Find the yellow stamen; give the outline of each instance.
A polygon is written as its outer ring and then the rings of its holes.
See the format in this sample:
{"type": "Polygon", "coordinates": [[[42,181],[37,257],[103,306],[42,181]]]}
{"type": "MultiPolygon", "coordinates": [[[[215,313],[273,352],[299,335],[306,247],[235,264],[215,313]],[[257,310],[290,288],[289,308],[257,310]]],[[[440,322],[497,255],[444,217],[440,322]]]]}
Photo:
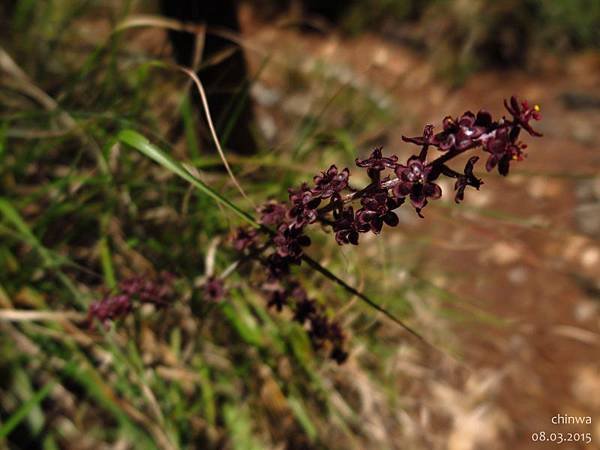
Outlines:
{"type": "Polygon", "coordinates": [[[537,105],[534,105],[534,109],[536,112],[540,112],[541,109],[539,105],[535,104],[537,105]]]}

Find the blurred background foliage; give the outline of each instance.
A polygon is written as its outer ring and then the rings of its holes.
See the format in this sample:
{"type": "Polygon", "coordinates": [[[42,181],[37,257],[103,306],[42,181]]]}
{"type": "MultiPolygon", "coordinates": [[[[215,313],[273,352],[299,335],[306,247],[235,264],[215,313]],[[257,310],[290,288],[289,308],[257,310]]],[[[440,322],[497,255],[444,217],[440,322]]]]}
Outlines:
{"type": "Polygon", "coordinates": [[[600,3],[594,0],[509,0],[501,1],[467,0],[375,0],[350,2],[341,18],[341,27],[346,33],[357,34],[369,31],[379,32],[419,49],[430,57],[442,76],[447,77],[453,83],[462,83],[468,75],[480,69],[518,66],[534,72],[549,54],[558,55],[562,53],[600,47],[600,3]]]}

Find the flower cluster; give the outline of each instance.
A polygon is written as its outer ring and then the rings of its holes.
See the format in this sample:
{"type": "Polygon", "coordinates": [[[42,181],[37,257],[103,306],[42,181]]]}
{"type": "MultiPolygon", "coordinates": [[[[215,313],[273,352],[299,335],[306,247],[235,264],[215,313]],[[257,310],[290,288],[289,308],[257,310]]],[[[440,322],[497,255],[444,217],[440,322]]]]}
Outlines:
{"type": "Polygon", "coordinates": [[[174,281],[174,276],[167,272],[162,272],[153,278],[138,276],[125,279],[119,283],[115,293],[106,295],[100,300],[92,303],[89,307],[87,320],[90,327],[96,319],[105,325],[112,320],[116,320],[125,317],[133,311],[138,305],[146,303],[152,304],[158,307],[164,307],[169,305],[174,295],[173,283],[174,281]]]}
{"type": "Polygon", "coordinates": [[[410,156],[405,163],[400,163],[397,155],[384,156],[381,148],[375,148],[367,159],[356,159],[357,167],[365,169],[371,182],[360,191],[349,186],[350,169],[333,165],[313,178],[313,184],[303,183],[298,189],[290,189],[288,203],[268,202],[258,209],[262,230],[240,228],[232,241],[235,249],[255,256],[266,270],[264,288],[269,306],[281,311],[286,306],[293,310],[295,320],[308,325],[308,331],[315,348],[330,347],[330,357],[341,363],[347,358],[343,348],[344,336],[338,324],[328,319],[323,308],[315,301],[307,299],[305,292],[291,276],[291,266],[301,264],[305,250],[312,242],[306,234],[306,227],[316,222],[333,230],[337,243],[358,245],[360,234],[371,232],[379,235],[384,224],[393,228],[400,223],[394,210],[409,201],[419,216],[430,201],[438,199],[442,196],[442,188],[435,182],[442,176],[454,179],[455,202],[462,202],[468,186],[479,190],[483,182],[473,173],[480,156],[471,156],[461,172],[448,167],[448,162],[469,150],[480,149],[488,155],[485,167],[488,172],[497,168],[500,175],[508,175],[511,162],[522,160],[526,146],[518,140],[522,129],[533,136],[542,136],[531,127],[531,121],[541,119],[538,105],[533,107],[512,97],[505,105],[510,116],[494,121],[490,113],[482,110],[475,114],[468,111],[458,118],[448,117],[443,119],[442,130],[436,133],[433,125],[427,125],[420,137],[403,137],[404,141],[421,147],[419,152],[410,156]],[[432,148],[439,152],[434,159],[429,156],[432,148]]]}
{"type": "Polygon", "coordinates": [[[279,312],[288,307],[292,312],[293,320],[307,327],[309,336],[315,350],[328,349],[330,357],[339,364],[343,363],[347,358],[347,353],[344,349],[345,336],[338,322],[328,318],[323,307],[316,301],[309,298],[306,292],[296,281],[272,280],[265,282],[262,288],[267,300],[267,306],[279,312]]]}

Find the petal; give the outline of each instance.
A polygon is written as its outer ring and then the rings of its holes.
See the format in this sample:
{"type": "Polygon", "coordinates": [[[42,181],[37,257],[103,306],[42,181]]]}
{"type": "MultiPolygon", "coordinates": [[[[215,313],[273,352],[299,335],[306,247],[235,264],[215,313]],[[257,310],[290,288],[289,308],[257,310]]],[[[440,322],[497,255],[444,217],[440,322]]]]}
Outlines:
{"type": "Polygon", "coordinates": [[[381,217],[377,217],[371,221],[370,224],[371,229],[375,234],[379,234],[381,231],[383,225],[383,221],[381,217]]]}
{"type": "Polygon", "coordinates": [[[480,110],[477,115],[476,119],[475,124],[484,127],[488,127],[492,122],[492,117],[490,113],[485,110],[480,110]]]}
{"type": "Polygon", "coordinates": [[[477,161],[479,160],[479,156],[474,156],[470,158],[469,159],[465,165],[465,169],[464,171],[465,175],[472,175],[474,166],[477,161]]]}
{"type": "Polygon", "coordinates": [[[489,172],[491,172],[497,164],[498,160],[496,156],[497,155],[491,154],[486,163],[486,170],[489,172]]]}
{"type": "Polygon", "coordinates": [[[517,115],[518,114],[521,112],[521,109],[517,99],[515,96],[511,96],[510,102],[511,106],[517,115]]]}
{"type": "Polygon", "coordinates": [[[443,128],[445,131],[451,129],[455,126],[455,123],[451,116],[446,116],[443,120],[443,128]]]}
{"type": "Polygon", "coordinates": [[[468,127],[470,128],[475,122],[475,115],[470,111],[466,111],[460,118],[458,122],[460,126],[468,127]]]}
{"type": "Polygon", "coordinates": [[[446,136],[444,140],[440,142],[439,147],[441,150],[445,151],[449,150],[455,145],[455,141],[456,141],[454,134],[450,134],[446,136]]]}
{"type": "Polygon", "coordinates": [[[434,183],[426,183],[423,188],[423,193],[425,197],[429,197],[433,199],[438,199],[442,196],[442,191],[440,186],[434,183]]]}
{"type": "Polygon", "coordinates": [[[422,137],[408,137],[403,135],[401,139],[405,142],[412,143],[418,145],[423,145],[426,143],[424,138],[422,137]]]}
{"type": "Polygon", "coordinates": [[[404,198],[405,194],[402,193],[401,189],[399,184],[397,185],[395,185],[392,189],[392,193],[395,198],[404,202],[404,198]]]}
{"type": "Polygon", "coordinates": [[[304,235],[303,235],[298,238],[298,244],[305,247],[308,246],[310,246],[311,242],[311,240],[308,236],[304,235]]]}
{"type": "Polygon", "coordinates": [[[398,197],[404,197],[412,193],[413,187],[413,183],[409,182],[402,182],[395,187],[397,187],[398,197]]]}
{"type": "Polygon", "coordinates": [[[410,196],[411,202],[415,208],[420,209],[422,209],[427,203],[427,198],[422,194],[422,190],[418,192],[412,192],[410,196]]]}
{"type": "Polygon", "coordinates": [[[388,226],[393,227],[397,226],[399,223],[399,219],[397,215],[393,212],[391,212],[391,211],[384,215],[383,220],[388,226]]]}
{"type": "Polygon", "coordinates": [[[499,162],[498,169],[500,174],[504,176],[508,175],[510,166],[510,159],[507,157],[503,157],[499,162]]]}

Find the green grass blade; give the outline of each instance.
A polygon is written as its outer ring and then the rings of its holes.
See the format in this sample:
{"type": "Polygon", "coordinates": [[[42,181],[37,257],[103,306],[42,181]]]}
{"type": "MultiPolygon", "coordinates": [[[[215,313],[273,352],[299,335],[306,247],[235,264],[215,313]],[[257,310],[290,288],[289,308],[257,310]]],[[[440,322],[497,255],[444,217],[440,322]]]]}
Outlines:
{"type": "Polygon", "coordinates": [[[6,152],[7,144],[7,140],[8,122],[3,122],[0,126],[0,163],[1,165],[3,160],[6,152]]]}
{"type": "Polygon", "coordinates": [[[290,396],[287,398],[288,404],[294,415],[306,433],[311,442],[314,442],[317,437],[317,430],[311,418],[309,413],[306,409],[302,400],[298,397],[294,396],[290,396]]]}
{"type": "Polygon", "coordinates": [[[163,151],[151,143],[143,136],[132,130],[122,130],[118,136],[118,140],[134,148],[155,161],[167,169],[190,183],[199,190],[236,214],[242,219],[255,227],[259,227],[259,225],[252,216],[244,211],[200,180],[193,175],[180,163],[172,158],[163,151]]]}
{"type": "Polygon", "coordinates": [[[0,198],[0,214],[4,216],[7,221],[11,223],[22,236],[27,243],[36,249],[42,258],[45,264],[51,267],[54,265],[54,261],[47,250],[42,246],[40,245],[38,240],[19,213],[7,199],[0,198]]]}
{"type": "Polygon", "coordinates": [[[115,288],[117,284],[110,250],[107,237],[103,236],[99,243],[100,257],[102,270],[104,277],[105,282],[107,286],[111,289],[115,288]]]}
{"type": "Polygon", "coordinates": [[[180,108],[181,115],[183,122],[187,146],[190,151],[190,155],[194,160],[201,159],[200,146],[196,132],[196,117],[194,117],[193,111],[189,97],[186,93],[180,108]]]}
{"type": "Polygon", "coordinates": [[[45,399],[55,385],[55,382],[49,382],[32,396],[32,397],[19,407],[15,413],[3,424],[0,427],[0,439],[7,437],[27,416],[29,412],[45,399]]]}
{"type": "Polygon", "coordinates": [[[39,254],[42,259],[43,264],[48,268],[56,270],[57,276],[77,300],[81,303],[79,292],[70,280],[60,269],[60,267],[64,260],[53,255],[51,251],[44,247],[18,212],[8,200],[4,198],[0,198],[0,217],[3,216],[7,221],[11,223],[18,232],[22,239],[24,241],[33,247],[39,254]]]}

